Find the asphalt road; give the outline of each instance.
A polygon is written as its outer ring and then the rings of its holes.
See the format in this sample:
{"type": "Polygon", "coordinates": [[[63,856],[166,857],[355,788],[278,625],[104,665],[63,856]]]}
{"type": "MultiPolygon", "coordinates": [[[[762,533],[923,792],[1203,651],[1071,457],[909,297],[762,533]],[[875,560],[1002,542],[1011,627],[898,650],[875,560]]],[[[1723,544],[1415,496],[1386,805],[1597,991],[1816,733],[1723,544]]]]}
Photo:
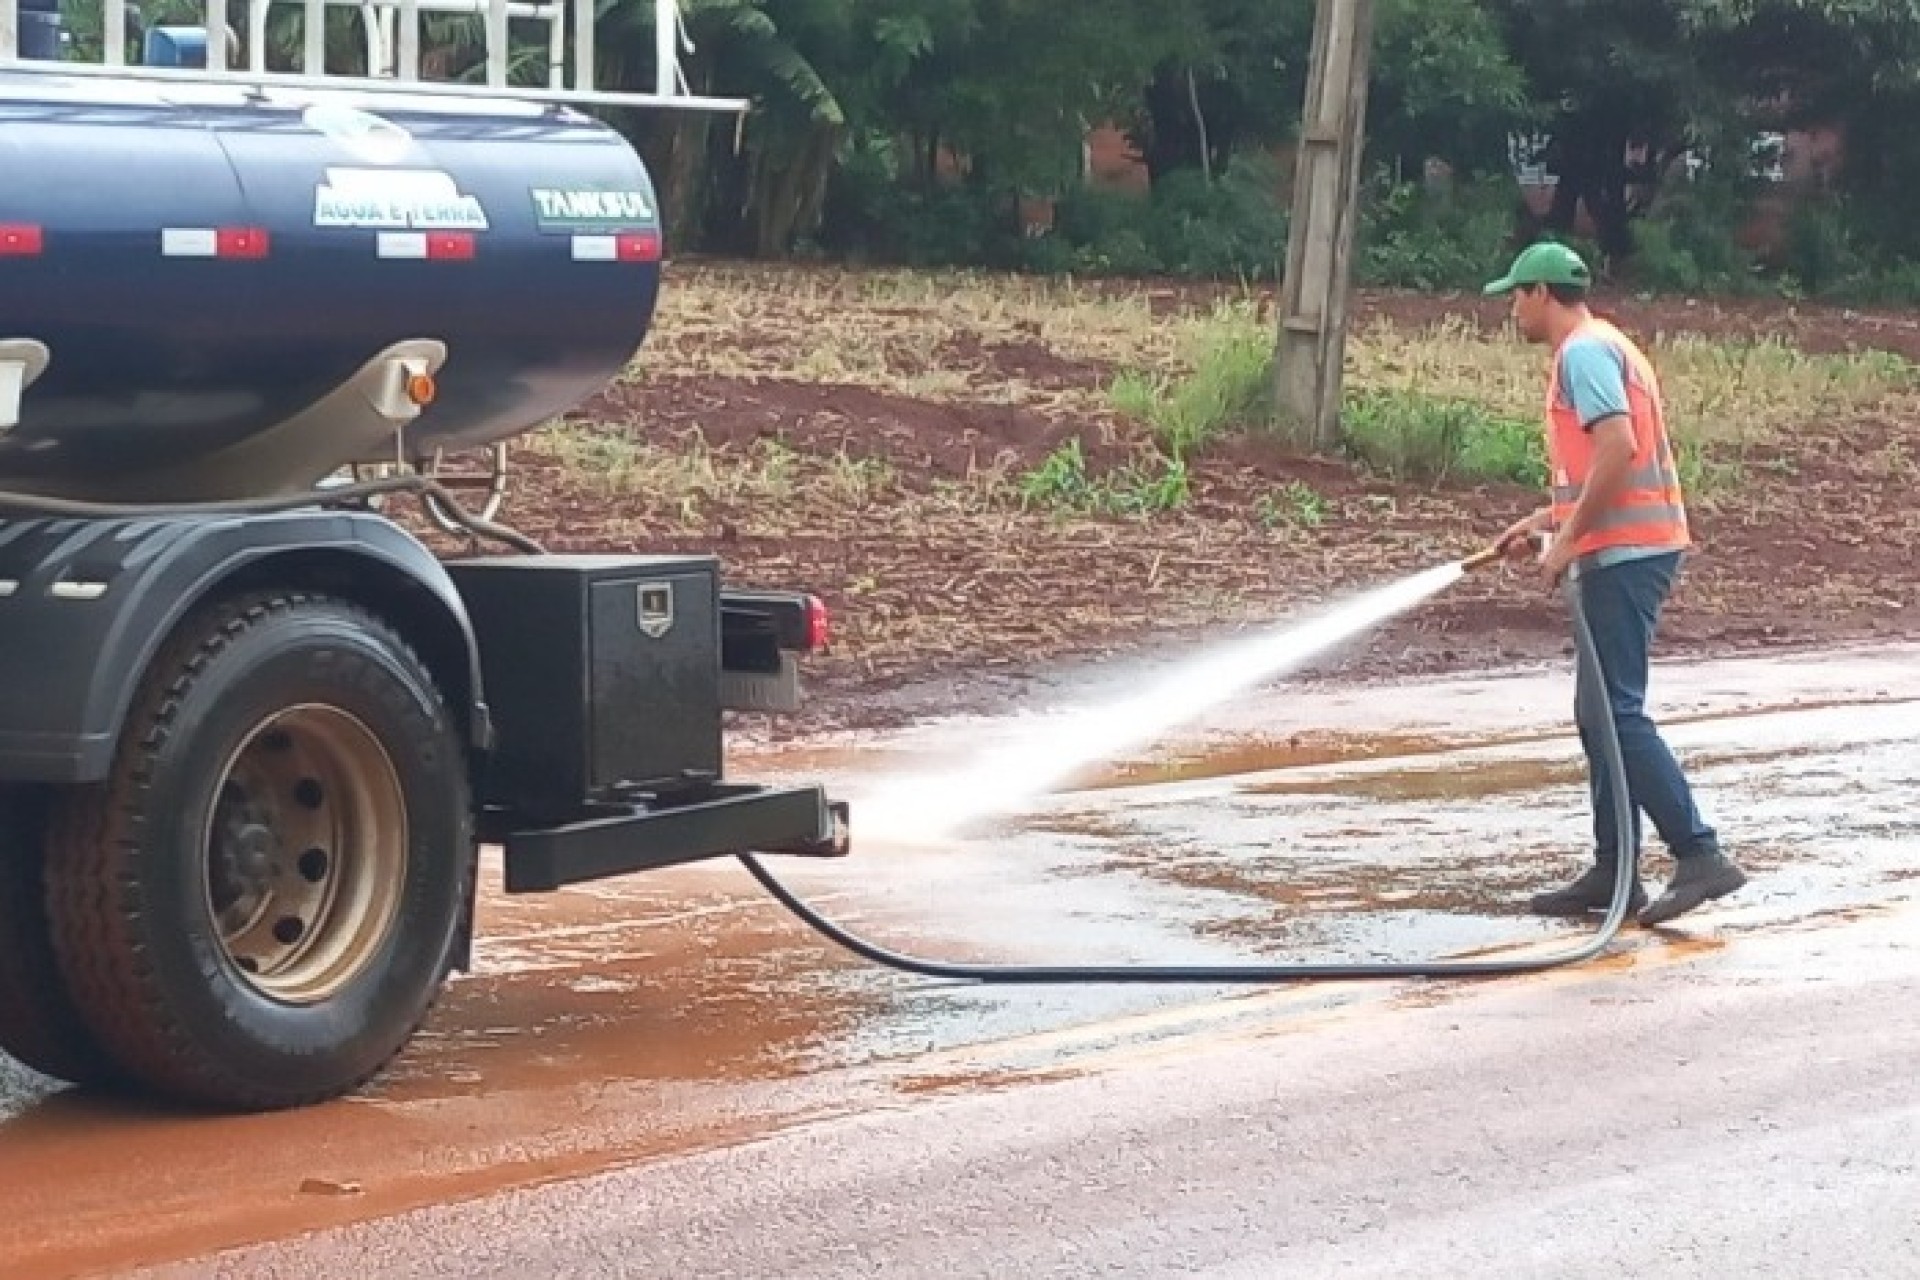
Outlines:
{"type": "MultiPolygon", "coordinates": [[[[421,1042],[366,1096],[292,1115],[203,1119],[62,1092],[0,1063],[0,1275],[300,1276],[1541,1275],[1920,1275],[1920,717],[1920,652],[1891,650],[1663,669],[1655,693],[1712,816],[1755,878],[1748,890],[1659,932],[1628,928],[1602,960],[1496,980],[1229,987],[980,988],[896,975],[861,963],[797,926],[728,863],[484,906],[479,971],[456,984],[421,1042]]],[[[955,842],[867,841],[847,862],[779,868],[829,913],[894,946],[971,960],[1190,961],[1398,959],[1565,949],[1585,935],[1517,913],[1518,901],[1577,866],[1587,822],[1565,672],[1403,690],[1275,691],[955,842]]],[[[857,800],[944,771],[1037,729],[1033,720],[963,723],[735,763],[746,772],[839,778],[857,800]]]]}
{"type": "MultiPolygon", "coordinates": [[[[1907,1276],[1920,1274],[1920,943],[1912,912],[1851,922],[1840,972],[1830,930],[1745,940],[1711,956],[1575,981],[1533,980],[1299,1024],[1285,1018],[1069,1067],[1073,1078],[919,1100],[714,1151],[240,1254],[213,1272],[223,1276],[397,1275],[471,1277],[699,1275],[721,1277],[1212,1275],[1217,1276],[1907,1276]]],[[[165,1275],[207,1275],[198,1262],[165,1275]]]]}

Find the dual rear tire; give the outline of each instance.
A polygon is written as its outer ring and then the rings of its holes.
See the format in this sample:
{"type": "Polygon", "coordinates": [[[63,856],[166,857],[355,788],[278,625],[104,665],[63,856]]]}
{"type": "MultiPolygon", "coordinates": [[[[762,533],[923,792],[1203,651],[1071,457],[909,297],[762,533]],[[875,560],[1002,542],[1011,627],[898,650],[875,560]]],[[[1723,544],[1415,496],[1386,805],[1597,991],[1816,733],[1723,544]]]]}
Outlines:
{"type": "Polygon", "coordinates": [[[0,1048],[42,1073],[81,1084],[129,1088],[190,1104],[247,1111],[304,1105],[356,1090],[389,1064],[425,1019],[448,974],[468,916],[474,857],[469,781],[463,740],[431,673],[390,625],[354,604],[328,597],[269,592],[221,601],[192,615],[153,661],[131,708],[108,780],[93,786],[0,795],[0,1048]]]}

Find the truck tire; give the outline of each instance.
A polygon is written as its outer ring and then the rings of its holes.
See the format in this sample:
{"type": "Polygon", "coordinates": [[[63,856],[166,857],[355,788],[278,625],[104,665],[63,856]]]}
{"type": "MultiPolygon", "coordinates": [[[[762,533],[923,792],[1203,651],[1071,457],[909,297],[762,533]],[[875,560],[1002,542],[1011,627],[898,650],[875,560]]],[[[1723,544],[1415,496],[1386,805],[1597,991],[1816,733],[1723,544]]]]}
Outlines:
{"type": "Polygon", "coordinates": [[[231,1110],[268,1110],[303,1105],[354,1091],[386,1066],[424,1021],[449,971],[474,860],[468,769],[462,741],[430,672],[388,625],[355,605],[329,597],[263,593],[218,603],[188,619],[146,672],[105,783],[66,793],[50,824],[47,871],[52,932],[61,967],[83,1021],[135,1084],[176,1101],[231,1110]]]}
{"type": "Polygon", "coordinates": [[[44,869],[47,793],[43,788],[7,787],[0,790],[0,1051],[39,1074],[70,1084],[89,1086],[116,1083],[116,1072],[78,1014],[57,963],[47,915],[44,869]]]}

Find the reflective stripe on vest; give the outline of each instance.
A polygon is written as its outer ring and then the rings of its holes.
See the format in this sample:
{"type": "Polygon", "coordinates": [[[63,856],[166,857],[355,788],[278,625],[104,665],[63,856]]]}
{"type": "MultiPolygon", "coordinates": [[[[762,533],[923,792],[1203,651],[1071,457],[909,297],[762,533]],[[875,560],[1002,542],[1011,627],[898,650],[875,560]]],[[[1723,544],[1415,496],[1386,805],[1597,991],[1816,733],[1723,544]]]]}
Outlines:
{"type": "MultiPolygon", "coordinates": [[[[1626,367],[1627,408],[1636,446],[1625,488],[1612,507],[1602,513],[1573,549],[1577,555],[1623,546],[1683,549],[1692,544],[1677,468],[1665,423],[1656,374],[1642,353],[1614,325],[1589,318],[1566,339],[1597,338],[1620,356],[1626,367]]],[[[1547,401],[1547,447],[1551,474],[1552,520],[1555,528],[1565,526],[1580,498],[1592,464],[1595,443],[1572,406],[1561,404],[1558,350],[1551,367],[1547,401]]]]}
{"type": "MultiPolygon", "coordinates": [[[[1634,494],[1658,491],[1664,495],[1670,486],[1678,487],[1677,471],[1663,456],[1631,470],[1627,480],[1627,491],[1621,501],[1631,501],[1634,494]]],[[[1571,507],[1577,502],[1584,491],[1584,483],[1556,483],[1553,487],[1553,499],[1556,504],[1571,507]]]]}

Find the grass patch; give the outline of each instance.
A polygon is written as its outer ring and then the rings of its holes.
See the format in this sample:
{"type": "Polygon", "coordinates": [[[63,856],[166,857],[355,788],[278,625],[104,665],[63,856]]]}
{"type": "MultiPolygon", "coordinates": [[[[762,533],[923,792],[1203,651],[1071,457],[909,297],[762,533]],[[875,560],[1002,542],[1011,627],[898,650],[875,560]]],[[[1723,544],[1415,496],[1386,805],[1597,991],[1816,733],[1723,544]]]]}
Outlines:
{"type": "Polygon", "coordinates": [[[567,423],[527,437],[533,451],[556,460],[569,481],[648,513],[690,521],[711,507],[762,506],[771,511],[803,508],[810,499],[856,508],[883,501],[897,488],[897,475],[884,459],[839,454],[819,455],[799,451],[777,440],[760,440],[744,452],[714,448],[696,432],[669,446],[641,440],[619,427],[567,423]]]}
{"type": "Polygon", "coordinates": [[[1179,460],[1224,432],[1257,424],[1268,416],[1271,404],[1272,340],[1250,325],[1226,323],[1201,330],[1192,338],[1191,373],[1179,378],[1130,370],[1116,378],[1109,394],[1115,408],[1148,423],[1162,449],[1179,460]]]}
{"type": "Polygon", "coordinates": [[[1443,398],[1394,388],[1364,388],[1348,395],[1344,424],[1347,449],[1369,467],[1394,479],[1445,482],[1452,480],[1496,481],[1539,487],[1547,482],[1543,434],[1536,424],[1504,415],[1475,400],[1443,398]]]}
{"type": "MultiPolygon", "coordinates": [[[[1436,479],[1472,478],[1538,485],[1544,481],[1544,444],[1539,438],[1547,355],[1501,331],[1493,340],[1457,321],[1410,332],[1383,325],[1372,326],[1352,343],[1348,421],[1349,444],[1368,463],[1436,479]],[[1409,452],[1396,457],[1393,445],[1404,438],[1409,452]]],[[[1684,488],[1706,504],[1743,484],[1753,450],[1780,442],[1788,433],[1884,407],[1916,390],[1915,366],[1892,353],[1807,354],[1776,338],[1721,340],[1683,333],[1649,343],[1649,353],[1660,376],[1684,488]]]]}
{"type": "MultiPolygon", "coordinates": [[[[1209,442],[1268,418],[1274,326],[1261,295],[1227,286],[1178,302],[1162,287],[952,271],[859,271],[718,264],[676,269],[635,377],[713,375],[854,384],[934,402],[1018,404],[1051,417],[1102,425],[1117,415],[1140,425],[1160,455],[1098,477],[1072,449],[1018,463],[994,481],[967,480],[968,501],[1104,514],[1170,511],[1191,500],[1189,464],[1209,442]],[[1078,367],[1080,382],[1044,381],[1046,358],[1078,367]],[[995,360],[1001,345],[1035,354],[1030,365],[995,360]]],[[[1378,320],[1355,326],[1348,339],[1346,452],[1379,473],[1407,480],[1544,483],[1539,425],[1547,354],[1504,328],[1486,333],[1468,316],[1419,327],[1378,320]]],[[[1919,390],[1913,365],[1889,353],[1810,355],[1777,337],[1725,340],[1674,332],[1653,336],[1648,346],[1663,380],[1684,482],[1704,505],[1750,479],[1791,433],[1874,412],[1895,412],[1919,390]]],[[[889,480],[847,458],[822,467],[767,453],[718,459],[704,449],[578,439],[565,446],[602,490],[678,494],[689,505],[748,496],[790,501],[795,485],[823,486],[872,502],[889,480]]],[[[1282,492],[1254,513],[1262,523],[1305,525],[1315,520],[1312,504],[1282,492]]]]}
{"type": "MultiPolygon", "coordinates": [[[[1274,332],[1251,292],[1222,287],[1209,305],[1170,306],[1154,289],[966,272],[787,270],[718,265],[678,269],[668,283],[637,374],[773,377],[863,385],[932,399],[1010,402],[1062,398],[1009,377],[971,374],[951,353],[951,342],[1032,344],[1061,359],[1103,369],[1106,393],[1090,392],[1088,407],[1119,407],[1175,438],[1197,438],[1214,425],[1259,413],[1274,332]]],[[[1735,342],[1678,332],[1653,336],[1649,347],[1665,383],[1676,434],[1721,444],[1751,442],[1839,409],[1860,408],[1920,388],[1913,365],[1890,353],[1810,355],[1775,337],[1735,342]]],[[[1349,385],[1360,390],[1393,389],[1482,404],[1499,417],[1530,420],[1538,415],[1547,355],[1504,329],[1487,335],[1465,316],[1416,329],[1379,320],[1355,328],[1348,337],[1349,385]]]]}
{"type": "Polygon", "coordinates": [[[1192,498],[1187,466],[1182,456],[1156,456],[1157,465],[1130,464],[1098,477],[1089,474],[1080,440],[1076,436],[1056,448],[1038,465],[1020,475],[1014,487],[1022,507],[1038,507],[1071,514],[1134,516],[1179,509],[1192,498]]]}
{"type": "Polygon", "coordinates": [[[1329,501],[1314,488],[1295,479],[1277,491],[1261,495],[1254,506],[1254,518],[1264,528],[1271,529],[1284,526],[1316,528],[1324,523],[1330,513],[1329,501]]]}
{"type": "MultiPolygon", "coordinates": [[[[1779,339],[1711,339],[1695,334],[1661,335],[1647,345],[1661,379],[1671,428],[1677,441],[1695,442],[1713,452],[1775,441],[1783,431],[1816,423],[1835,413],[1868,410],[1920,388],[1914,365],[1892,353],[1808,354],[1779,339]]],[[[1447,321],[1415,331],[1377,322],[1354,334],[1349,343],[1349,385],[1360,390],[1395,390],[1446,401],[1471,400],[1499,417],[1536,423],[1541,415],[1548,356],[1542,348],[1523,343],[1507,329],[1486,336],[1465,321],[1447,321]]]]}
{"type": "MultiPolygon", "coordinates": [[[[658,313],[637,368],[652,374],[788,379],[858,385],[935,400],[1006,403],[1063,402],[1091,409],[1106,407],[1100,391],[1062,392],[1019,377],[969,367],[954,347],[1005,343],[1042,348],[1062,361],[1087,366],[1091,382],[1104,384],[1118,367],[1175,375],[1190,372],[1195,341],[1204,342],[1225,315],[1185,308],[1164,314],[1149,290],[961,271],[850,271],[713,265],[679,269],[663,288],[658,313]]],[[[1237,305],[1249,295],[1222,290],[1237,305]]]]}

